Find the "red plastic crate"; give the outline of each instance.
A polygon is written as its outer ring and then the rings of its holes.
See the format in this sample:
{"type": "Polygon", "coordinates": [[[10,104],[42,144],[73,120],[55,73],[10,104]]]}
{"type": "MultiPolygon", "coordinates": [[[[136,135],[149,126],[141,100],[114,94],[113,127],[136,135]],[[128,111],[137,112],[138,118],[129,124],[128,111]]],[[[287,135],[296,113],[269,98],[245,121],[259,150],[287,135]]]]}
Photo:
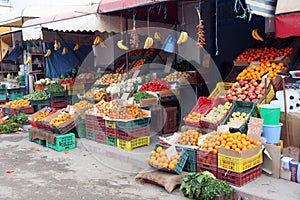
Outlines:
{"type": "Polygon", "coordinates": [[[95,138],[95,140],[96,142],[106,144],[106,135],[102,133],[96,133],[95,138]]]}
{"type": "Polygon", "coordinates": [[[218,176],[218,167],[216,166],[211,165],[204,163],[197,163],[197,165],[196,172],[200,172],[207,171],[211,172],[217,179],[218,176]]]}
{"type": "Polygon", "coordinates": [[[37,122],[36,121],[28,120],[30,124],[32,127],[39,128],[39,126],[37,122]]]}
{"type": "Polygon", "coordinates": [[[66,101],[60,102],[51,102],[50,105],[51,108],[58,108],[67,107],[69,103],[67,99],[66,101]]]}
{"type": "Polygon", "coordinates": [[[94,125],[86,122],[85,126],[86,130],[86,132],[94,132],[94,125]]]}
{"type": "Polygon", "coordinates": [[[117,129],[113,128],[105,127],[105,132],[106,136],[110,136],[111,137],[116,138],[117,134],[117,129]]]}
{"type": "Polygon", "coordinates": [[[100,133],[98,134],[102,133],[100,134],[106,134],[106,131],[104,126],[95,125],[94,127],[94,131],[96,134],[100,133]]]}
{"type": "Polygon", "coordinates": [[[246,184],[247,183],[252,181],[258,177],[261,176],[262,172],[262,165],[259,165],[246,171],[241,173],[231,171],[227,171],[229,170],[219,168],[218,171],[218,179],[226,181],[229,183],[238,187],[240,187],[246,184]]]}
{"type": "Polygon", "coordinates": [[[41,123],[40,126],[40,128],[50,132],[54,131],[53,130],[51,126],[47,124],[43,123],[41,123]]]}
{"type": "Polygon", "coordinates": [[[142,127],[135,129],[134,129],[128,132],[126,131],[121,130],[117,130],[117,135],[115,136],[119,139],[120,139],[128,141],[132,140],[132,139],[146,136],[150,136],[150,127],[148,126],[144,127],[142,127]]]}
{"type": "Polygon", "coordinates": [[[86,123],[90,123],[104,127],[105,125],[105,119],[104,121],[103,117],[92,115],[85,115],[85,119],[86,123]]]}
{"type": "Polygon", "coordinates": [[[31,105],[30,107],[26,107],[14,108],[9,108],[9,114],[17,114],[19,112],[26,114],[30,114],[34,113],[34,109],[31,105]]]}
{"type": "Polygon", "coordinates": [[[213,166],[217,166],[218,164],[218,156],[217,154],[211,153],[201,150],[198,149],[196,154],[196,159],[197,163],[205,163],[213,166]]]}
{"type": "Polygon", "coordinates": [[[91,121],[92,122],[96,120],[96,116],[94,115],[90,115],[86,114],[85,117],[85,121],[88,122],[86,121],[91,121]]]}
{"type": "Polygon", "coordinates": [[[171,133],[177,131],[178,128],[177,123],[177,107],[175,106],[171,106],[173,107],[165,107],[165,110],[166,112],[164,116],[165,116],[165,121],[163,129],[163,134],[171,133]]]}

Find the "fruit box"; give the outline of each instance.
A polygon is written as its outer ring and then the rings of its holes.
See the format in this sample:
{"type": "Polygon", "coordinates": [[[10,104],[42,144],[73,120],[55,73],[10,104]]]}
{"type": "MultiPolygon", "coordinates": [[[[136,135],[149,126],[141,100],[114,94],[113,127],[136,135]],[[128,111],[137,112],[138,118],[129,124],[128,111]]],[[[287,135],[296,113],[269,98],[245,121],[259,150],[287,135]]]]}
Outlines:
{"type": "Polygon", "coordinates": [[[158,92],[159,97],[163,97],[170,96],[178,95],[179,94],[179,90],[177,89],[171,89],[167,90],[163,90],[158,92]]]}
{"type": "Polygon", "coordinates": [[[48,107],[45,107],[40,110],[36,112],[28,117],[28,120],[31,125],[36,128],[39,128],[38,124],[33,119],[41,113],[45,111],[47,108],[48,107]]]}
{"type": "Polygon", "coordinates": [[[149,98],[145,99],[142,99],[139,104],[141,107],[146,107],[147,106],[154,105],[158,104],[158,99],[156,98],[149,98]]]}
{"type": "Polygon", "coordinates": [[[227,91],[228,90],[232,87],[233,83],[229,82],[219,82],[218,84],[217,82],[216,88],[210,93],[209,98],[224,97],[227,91]]]}
{"type": "Polygon", "coordinates": [[[259,152],[262,148],[262,145],[258,145],[260,146],[257,146],[253,148],[245,150],[239,152],[229,149],[224,148],[222,147],[218,147],[218,154],[220,154],[236,158],[249,158],[259,153],[259,152]]]}

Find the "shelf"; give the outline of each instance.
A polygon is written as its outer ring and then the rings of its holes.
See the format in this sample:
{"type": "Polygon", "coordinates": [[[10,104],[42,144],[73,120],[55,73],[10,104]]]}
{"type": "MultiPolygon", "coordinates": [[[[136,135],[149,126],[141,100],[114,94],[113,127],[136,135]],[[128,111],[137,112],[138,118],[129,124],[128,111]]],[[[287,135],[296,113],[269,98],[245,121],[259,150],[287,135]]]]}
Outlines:
{"type": "Polygon", "coordinates": [[[31,56],[42,56],[43,55],[42,51],[41,53],[30,53],[31,56]]]}
{"type": "Polygon", "coordinates": [[[0,73],[16,73],[20,71],[18,71],[0,71],[0,73]]]}

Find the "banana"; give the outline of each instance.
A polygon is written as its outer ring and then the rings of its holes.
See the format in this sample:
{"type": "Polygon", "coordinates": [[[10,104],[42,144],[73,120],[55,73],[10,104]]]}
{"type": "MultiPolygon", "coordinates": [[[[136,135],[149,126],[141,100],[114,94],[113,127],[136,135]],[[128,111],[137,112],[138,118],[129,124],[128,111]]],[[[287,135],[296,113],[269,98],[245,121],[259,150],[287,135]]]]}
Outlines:
{"type": "Polygon", "coordinates": [[[54,49],[56,52],[59,48],[60,50],[61,44],[58,40],[54,45],[54,49]]]}
{"type": "Polygon", "coordinates": [[[161,38],[161,33],[160,32],[156,32],[154,33],[154,37],[156,40],[160,40],[161,38]]]}
{"type": "Polygon", "coordinates": [[[153,39],[151,37],[147,37],[144,44],[144,49],[148,49],[152,47],[153,43],[153,39]]]}
{"type": "Polygon", "coordinates": [[[68,53],[68,48],[66,47],[64,47],[62,51],[62,55],[64,55],[68,53]]]}
{"type": "Polygon", "coordinates": [[[79,44],[77,43],[76,43],[73,50],[76,51],[80,48],[79,44]]]}
{"type": "Polygon", "coordinates": [[[102,48],[107,48],[106,44],[103,42],[101,42],[100,45],[102,48]]]}
{"type": "Polygon", "coordinates": [[[51,50],[49,48],[46,53],[45,52],[44,57],[47,57],[51,55],[51,50]]]}
{"type": "Polygon", "coordinates": [[[103,41],[102,37],[98,36],[96,36],[95,41],[94,39],[93,45],[96,45],[94,46],[101,44],[103,41]]]}
{"type": "Polygon", "coordinates": [[[31,62],[31,58],[30,55],[24,63],[25,64],[29,64],[31,62]]]}
{"type": "Polygon", "coordinates": [[[177,41],[177,44],[182,44],[186,42],[188,38],[189,37],[187,32],[183,31],[180,33],[180,35],[177,41]]]}
{"type": "Polygon", "coordinates": [[[117,46],[122,50],[123,50],[127,51],[128,49],[128,47],[123,44],[123,40],[121,40],[117,42],[117,46]]]}
{"type": "Polygon", "coordinates": [[[258,29],[256,28],[257,29],[253,29],[252,32],[252,37],[257,40],[260,41],[264,41],[264,40],[258,33],[258,29]]]}

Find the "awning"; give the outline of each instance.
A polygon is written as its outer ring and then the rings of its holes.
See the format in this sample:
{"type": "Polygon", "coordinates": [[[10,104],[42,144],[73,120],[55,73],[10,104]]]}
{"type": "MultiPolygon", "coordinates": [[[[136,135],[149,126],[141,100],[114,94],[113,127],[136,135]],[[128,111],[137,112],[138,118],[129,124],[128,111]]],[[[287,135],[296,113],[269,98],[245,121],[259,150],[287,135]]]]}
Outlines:
{"type": "Polygon", "coordinates": [[[280,38],[284,38],[292,36],[300,36],[300,1],[298,0],[278,0],[275,15],[275,37],[280,38]]]}
{"type": "Polygon", "coordinates": [[[22,27],[22,24],[26,21],[30,19],[46,16],[52,15],[63,11],[74,10],[74,9],[80,7],[78,6],[28,6],[28,7],[12,12],[10,12],[6,14],[1,15],[0,22],[0,27],[22,27]]]}
{"type": "Polygon", "coordinates": [[[40,18],[27,21],[23,25],[23,40],[32,40],[43,39],[42,29],[46,29],[55,31],[70,32],[93,32],[97,31],[102,32],[121,32],[121,22],[123,22],[123,30],[125,30],[125,19],[121,19],[120,17],[103,15],[97,13],[98,3],[90,6],[83,6],[80,8],[67,12],[62,12],[55,15],[40,18]]]}
{"type": "Polygon", "coordinates": [[[12,44],[12,39],[11,34],[4,34],[2,33],[6,33],[10,31],[12,29],[8,27],[0,27],[0,35],[2,42],[4,42],[9,45],[11,46],[12,44]]]}
{"type": "Polygon", "coordinates": [[[98,10],[99,13],[105,13],[123,10],[126,9],[135,8],[137,7],[151,5],[157,3],[169,1],[171,0],[101,0],[98,10]]]}

